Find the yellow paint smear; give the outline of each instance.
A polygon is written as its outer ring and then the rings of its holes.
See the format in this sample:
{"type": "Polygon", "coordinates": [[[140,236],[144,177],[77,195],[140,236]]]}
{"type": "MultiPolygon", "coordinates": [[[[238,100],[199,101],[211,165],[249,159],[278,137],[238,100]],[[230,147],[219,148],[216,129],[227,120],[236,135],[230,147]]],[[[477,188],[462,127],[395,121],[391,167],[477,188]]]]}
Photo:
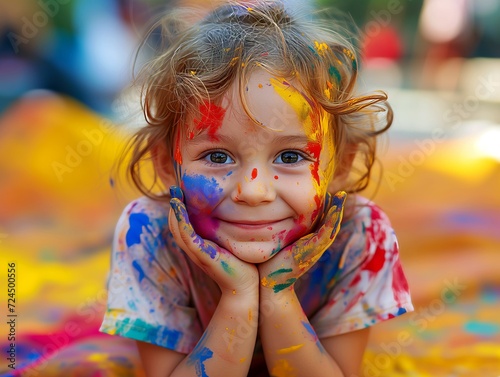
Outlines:
{"type": "Polygon", "coordinates": [[[304,345],[305,344],[300,344],[298,345],[292,346],[290,347],[277,350],[277,354],[288,354],[294,352],[299,349],[303,347],[304,345]]]}
{"type": "Polygon", "coordinates": [[[294,368],[293,368],[287,360],[281,359],[279,359],[273,368],[271,372],[272,376],[275,377],[295,377],[296,375],[294,368]]]}

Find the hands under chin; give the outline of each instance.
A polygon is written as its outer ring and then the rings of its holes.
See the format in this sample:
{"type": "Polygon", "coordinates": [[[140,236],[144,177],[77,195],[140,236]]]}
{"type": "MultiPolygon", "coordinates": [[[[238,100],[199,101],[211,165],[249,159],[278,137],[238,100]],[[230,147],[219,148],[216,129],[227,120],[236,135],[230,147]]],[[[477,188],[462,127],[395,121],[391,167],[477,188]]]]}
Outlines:
{"type": "MultiPolygon", "coordinates": [[[[169,227],[178,245],[185,251],[189,258],[211,277],[219,286],[223,294],[239,292],[240,293],[256,291],[260,285],[262,289],[267,289],[277,293],[294,285],[295,281],[312,267],[333,242],[340,228],[346,196],[346,192],[338,192],[333,198],[328,194],[325,202],[324,211],[317,231],[304,236],[278,252],[270,259],[262,263],[244,261],[213,242],[202,238],[196,233],[191,224],[183,199],[182,193],[179,188],[171,189],[171,210],[169,216],[169,227]]],[[[259,246],[255,245],[256,251],[249,252],[250,255],[258,255],[259,246]]]]}
{"type": "Polygon", "coordinates": [[[257,266],[260,279],[261,289],[267,290],[271,290],[275,293],[279,293],[287,288],[292,287],[296,281],[314,265],[333,242],[340,228],[346,196],[346,192],[337,192],[333,198],[328,193],[325,203],[323,215],[319,223],[317,231],[304,236],[278,252],[273,258],[257,266]]]}
{"type": "Polygon", "coordinates": [[[197,265],[218,284],[223,294],[229,294],[250,292],[254,292],[258,290],[259,278],[257,267],[252,263],[248,263],[241,260],[225,249],[213,242],[202,238],[196,233],[192,226],[185,206],[183,202],[183,198],[181,190],[177,188],[171,188],[171,210],[169,216],[169,226],[175,240],[193,262],[197,265]]]}

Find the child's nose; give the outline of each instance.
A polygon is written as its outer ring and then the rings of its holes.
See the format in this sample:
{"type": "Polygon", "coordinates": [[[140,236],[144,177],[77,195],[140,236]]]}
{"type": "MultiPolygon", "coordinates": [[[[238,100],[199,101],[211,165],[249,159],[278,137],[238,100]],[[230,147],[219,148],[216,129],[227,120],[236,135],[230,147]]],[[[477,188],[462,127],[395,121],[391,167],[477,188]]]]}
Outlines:
{"type": "Polygon", "coordinates": [[[276,192],[272,176],[266,169],[261,169],[253,168],[238,182],[232,195],[233,200],[237,202],[243,202],[251,206],[256,206],[268,202],[272,202],[276,197],[276,192]]]}

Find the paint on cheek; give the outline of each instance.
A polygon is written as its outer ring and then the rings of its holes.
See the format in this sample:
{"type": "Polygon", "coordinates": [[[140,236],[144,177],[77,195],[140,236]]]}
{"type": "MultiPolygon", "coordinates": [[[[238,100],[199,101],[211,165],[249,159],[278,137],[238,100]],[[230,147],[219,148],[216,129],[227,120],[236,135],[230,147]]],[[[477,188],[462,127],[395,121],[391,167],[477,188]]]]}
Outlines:
{"type": "Polygon", "coordinates": [[[316,208],[312,213],[311,218],[311,222],[314,223],[314,222],[317,218],[320,212],[321,204],[321,200],[319,196],[317,195],[315,195],[314,199],[316,207],[316,208]]]}
{"type": "Polygon", "coordinates": [[[312,163],[311,170],[313,177],[316,182],[317,185],[320,185],[319,167],[320,163],[321,145],[319,142],[314,142],[310,141],[307,146],[306,149],[313,157],[315,161],[312,163]]]}
{"type": "Polygon", "coordinates": [[[218,220],[210,216],[214,209],[219,203],[223,194],[223,190],[215,179],[206,177],[202,175],[190,175],[184,174],[181,181],[181,187],[184,191],[186,204],[192,225],[197,233],[204,238],[207,238],[213,241],[216,237],[216,232],[219,226],[218,220]]]}
{"type": "Polygon", "coordinates": [[[201,116],[201,119],[195,119],[194,123],[197,129],[205,131],[208,133],[210,140],[218,140],[216,135],[219,129],[222,125],[226,110],[223,108],[207,101],[205,101],[199,108],[201,116]]]}
{"type": "Polygon", "coordinates": [[[181,133],[179,129],[176,136],[175,148],[174,157],[175,162],[179,164],[179,165],[182,164],[181,144],[181,133]]]}
{"type": "Polygon", "coordinates": [[[258,172],[257,168],[254,168],[252,171],[251,175],[251,179],[253,180],[257,178],[258,174],[258,172]]]}
{"type": "Polygon", "coordinates": [[[213,178],[209,178],[200,174],[191,175],[183,174],[181,187],[185,193],[186,201],[189,207],[193,207],[199,211],[197,212],[203,212],[210,211],[214,206],[218,204],[223,193],[223,189],[219,185],[217,181],[213,178]]]}

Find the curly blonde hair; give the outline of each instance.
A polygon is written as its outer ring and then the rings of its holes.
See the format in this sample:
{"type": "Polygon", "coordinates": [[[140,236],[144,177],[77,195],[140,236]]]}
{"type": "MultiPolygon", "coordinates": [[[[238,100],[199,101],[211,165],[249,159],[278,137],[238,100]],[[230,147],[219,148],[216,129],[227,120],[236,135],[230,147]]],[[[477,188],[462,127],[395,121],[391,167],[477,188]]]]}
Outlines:
{"type": "MultiPolygon", "coordinates": [[[[174,154],[174,139],[179,127],[185,127],[187,118],[196,116],[202,103],[219,103],[233,83],[239,82],[241,100],[245,107],[245,81],[254,70],[261,68],[276,76],[295,80],[308,97],[312,98],[321,109],[330,114],[330,125],[333,129],[336,161],[344,161],[347,155],[355,153],[360,166],[352,172],[349,186],[343,189],[349,192],[359,192],[367,187],[376,157],[376,137],[387,130],[392,122],[393,114],[384,92],[375,92],[367,95],[355,96],[354,91],[358,73],[358,58],[350,38],[330,19],[319,19],[317,15],[297,16],[280,1],[268,1],[258,0],[250,3],[230,2],[215,9],[197,23],[190,22],[186,10],[172,11],[157,24],[154,30],[161,31],[161,43],[158,54],[144,66],[137,79],[141,86],[141,104],[147,124],[134,134],[129,144],[132,154],[128,170],[134,184],[144,194],[155,199],[163,199],[165,194],[155,194],[150,186],[146,185],[141,174],[141,163],[152,156],[155,146],[162,145],[174,154]]],[[[153,182],[158,183],[157,174],[153,182]]]]}

